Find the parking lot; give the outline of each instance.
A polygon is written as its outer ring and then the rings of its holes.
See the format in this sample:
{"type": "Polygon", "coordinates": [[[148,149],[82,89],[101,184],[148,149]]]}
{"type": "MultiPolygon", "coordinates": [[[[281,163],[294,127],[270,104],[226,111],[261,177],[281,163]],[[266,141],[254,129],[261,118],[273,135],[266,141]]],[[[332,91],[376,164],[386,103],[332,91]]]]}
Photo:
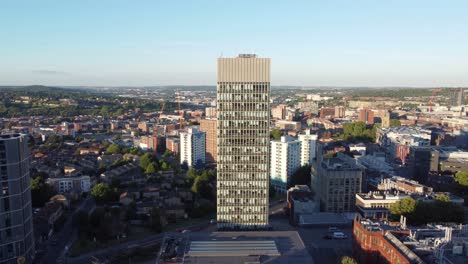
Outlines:
{"type": "Polygon", "coordinates": [[[352,226],[346,226],[344,227],[338,227],[339,231],[343,232],[348,237],[345,239],[327,239],[323,238],[328,232],[329,227],[309,227],[305,228],[301,227],[297,229],[307,249],[314,260],[314,263],[332,264],[336,264],[342,256],[350,256],[352,253],[352,226]]]}

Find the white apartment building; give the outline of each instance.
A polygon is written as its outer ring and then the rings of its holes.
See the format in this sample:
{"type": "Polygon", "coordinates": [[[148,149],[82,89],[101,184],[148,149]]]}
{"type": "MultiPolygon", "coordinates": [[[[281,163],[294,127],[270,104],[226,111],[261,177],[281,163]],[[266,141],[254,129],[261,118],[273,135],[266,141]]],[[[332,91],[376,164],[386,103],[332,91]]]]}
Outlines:
{"type": "Polygon", "coordinates": [[[180,132],[180,163],[182,164],[186,163],[188,167],[200,166],[205,164],[205,150],[206,152],[205,144],[205,140],[206,134],[195,127],[191,127],[193,128],[188,128],[187,132],[180,132]]]}
{"type": "Polygon", "coordinates": [[[90,176],[86,176],[70,177],[66,177],[48,178],[46,181],[47,184],[54,186],[54,187],[58,193],[65,193],[75,188],[80,191],[83,192],[90,192],[92,183],[91,184],[91,180],[90,176]]]}
{"type": "Polygon", "coordinates": [[[318,138],[318,134],[312,134],[311,135],[310,130],[306,130],[304,134],[300,134],[298,135],[298,139],[301,143],[301,166],[310,165],[312,164],[313,159],[315,159],[316,155],[316,143],[318,138]]]}
{"type": "Polygon", "coordinates": [[[270,161],[271,177],[271,183],[274,188],[278,191],[282,192],[286,192],[291,180],[291,176],[300,168],[301,164],[301,141],[295,140],[291,137],[287,136],[282,136],[280,140],[271,141],[271,157],[270,161]]]}

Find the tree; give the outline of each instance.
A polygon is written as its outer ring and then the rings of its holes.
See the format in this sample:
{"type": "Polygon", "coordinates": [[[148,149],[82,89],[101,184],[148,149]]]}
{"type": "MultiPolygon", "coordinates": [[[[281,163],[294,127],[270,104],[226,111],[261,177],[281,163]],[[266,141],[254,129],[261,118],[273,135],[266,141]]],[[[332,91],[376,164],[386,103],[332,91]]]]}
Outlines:
{"type": "Polygon", "coordinates": [[[296,172],[292,175],[290,184],[291,185],[287,187],[298,185],[310,185],[311,175],[311,166],[309,165],[305,165],[296,170],[296,172]]]}
{"type": "Polygon", "coordinates": [[[116,154],[120,153],[121,149],[120,149],[119,145],[115,144],[112,144],[108,146],[105,153],[109,155],[110,154],[116,154]]]}
{"type": "Polygon", "coordinates": [[[166,150],[163,155],[164,159],[165,158],[172,156],[173,153],[169,150],[166,150]]]}
{"type": "Polygon", "coordinates": [[[437,196],[435,200],[439,202],[447,203],[451,202],[450,198],[444,194],[441,194],[437,196]]]}
{"type": "Polygon", "coordinates": [[[44,206],[45,203],[48,202],[51,197],[56,194],[56,192],[52,186],[45,183],[43,176],[37,176],[37,177],[31,180],[31,189],[32,203],[33,207],[40,207],[44,206]]]}
{"type": "Polygon", "coordinates": [[[101,202],[105,201],[109,199],[111,195],[111,190],[109,186],[107,184],[103,183],[99,183],[94,186],[91,191],[91,194],[96,201],[101,202]]]}
{"type": "Polygon", "coordinates": [[[455,181],[460,185],[465,187],[468,186],[468,171],[460,171],[455,174],[455,181]]]}
{"type": "Polygon", "coordinates": [[[343,258],[342,256],[340,263],[343,264],[358,264],[356,260],[353,258],[348,256],[344,256],[343,258]]]}
{"type": "Polygon", "coordinates": [[[281,139],[281,131],[279,129],[275,129],[271,131],[270,132],[270,138],[272,138],[276,140],[281,139]]]}
{"type": "Polygon", "coordinates": [[[397,119],[391,119],[390,122],[390,126],[392,127],[401,126],[401,121],[397,119]]]}
{"type": "Polygon", "coordinates": [[[402,215],[407,216],[415,211],[416,207],[416,200],[413,199],[409,197],[407,197],[395,203],[390,206],[389,211],[393,216],[398,216],[402,215]]]}
{"type": "Polygon", "coordinates": [[[145,171],[146,174],[152,174],[156,173],[156,169],[154,165],[154,163],[150,163],[147,167],[145,171]]]}
{"type": "Polygon", "coordinates": [[[194,181],[197,176],[198,176],[197,171],[195,168],[190,168],[187,172],[187,178],[192,182],[194,181]]]}
{"type": "Polygon", "coordinates": [[[140,162],[139,164],[142,169],[145,170],[152,161],[152,157],[150,153],[146,153],[141,157],[140,162]]]}
{"type": "Polygon", "coordinates": [[[170,168],[170,166],[164,161],[162,161],[161,165],[161,169],[164,171],[171,169],[170,168]]]}
{"type": "Polygon", "coordinates": [[[60,137],[54,134],[50,135],[47,139],[45,143],[48,144],[57,144],[61,142],[61,141],[60,137]]]}
{"type": "Polygon", "coordinates": [[[195,179],[191,189],[193,193],[194,193],[205,199],[210,199],[212,196],[212,189],[207,179],[200,176],[199,176],[195,178],[195,179]]]}

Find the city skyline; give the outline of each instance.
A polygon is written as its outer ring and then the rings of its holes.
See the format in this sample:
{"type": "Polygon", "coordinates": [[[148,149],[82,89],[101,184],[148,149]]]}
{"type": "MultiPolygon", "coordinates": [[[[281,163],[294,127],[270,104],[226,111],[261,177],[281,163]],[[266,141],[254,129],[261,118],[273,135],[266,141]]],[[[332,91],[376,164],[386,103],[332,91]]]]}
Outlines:
{"type": "Polygon", "coordinates": [[[468,55],[466,51],[468,21],[464,13],[468,3],[461,1],[452,1],[448,4],[437,1],[392,1],[392,3],[364,1],[357,3],[319,1],[286,3],[274,2],[238,3],[207,1],[179,4],[145,0],[137,5],[128,1],[110,1],[69,3],[60,1],[26,1],[28,8],[16,1],[2,3],[0,14],[4,21],[0,26],[1,37],[0,50],[2,59],[0,85],[26,85],[30,84],[96,86],[200,85],[214,84],[216,80],[214,60],[218,57],[229,57],[241,53],[253,53],[274,58],[276,62],[272,70],[272,85],[321,86],[405,86],[424,87],[468,85],[466,72],[468,55]],[[222,12],[225,10],[238,10],[238,12],[222,12]],[[31,42],[36,46],[30,50],[31,42]]]}

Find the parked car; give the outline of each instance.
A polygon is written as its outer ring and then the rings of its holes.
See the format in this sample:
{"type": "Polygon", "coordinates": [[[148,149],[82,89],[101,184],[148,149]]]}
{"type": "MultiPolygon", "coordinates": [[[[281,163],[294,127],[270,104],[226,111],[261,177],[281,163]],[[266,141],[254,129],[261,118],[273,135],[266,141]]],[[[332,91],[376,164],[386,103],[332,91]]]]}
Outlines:
{"type": "Polygon", "coordinates": [[[347,235],[342,232],[334,232],[333,234],[333,238],[336,239],[346,239],[347,237],[347,235]]]}

